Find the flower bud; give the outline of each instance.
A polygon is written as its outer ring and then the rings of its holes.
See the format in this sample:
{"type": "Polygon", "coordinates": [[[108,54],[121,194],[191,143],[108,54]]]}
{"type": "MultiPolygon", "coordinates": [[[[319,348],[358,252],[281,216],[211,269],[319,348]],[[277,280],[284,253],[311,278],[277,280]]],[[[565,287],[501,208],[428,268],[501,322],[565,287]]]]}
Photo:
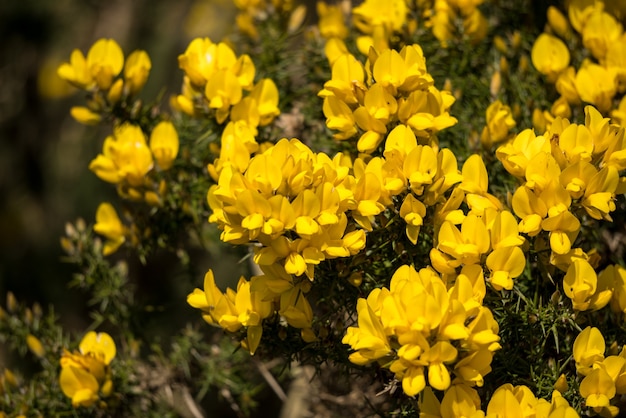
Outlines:
{"type": "Polygon", "coordinates": [[[26,343],[29,349],[33,354],[39,358],[42,358],[45,354],[45,350],[41,342],[38,338],[31,334],[29,334],[26,338],[26,343]]]}
{"type": "Polygon", "coordinates": [[[6,302],[7,310],[12,313],[16,311],[18,308],[18,304],[16,299],[13,293],[9,291],[6,296],[6,302]]]}
{"type": "Polygon", "coordinates": [[[548,22],[555,34],[564,39],[568,39],[571,35],[571,28],[566,18],[557,8],[553,6],[549,6],[547,12],[547,16],[548,22]]]}

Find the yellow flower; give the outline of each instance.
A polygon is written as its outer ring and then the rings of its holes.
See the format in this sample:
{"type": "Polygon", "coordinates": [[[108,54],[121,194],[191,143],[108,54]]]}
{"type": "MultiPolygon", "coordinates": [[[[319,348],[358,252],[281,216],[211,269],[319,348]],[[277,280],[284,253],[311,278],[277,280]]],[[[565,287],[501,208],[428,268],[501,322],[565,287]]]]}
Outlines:
{"type": "Polygon", "coordinates": [[[606,56],[607,50],[611,44],[616,43],[620,37],[623,31],[622,25],[611,15],[599,9],[594,9],[587,19],[582,31],[582,35],[583,45],[589,50],[596,59],[602,62],[606,56]]]}
{"type": "Polygon", "coordinates": [[[127,57],[124,69],[125,86],[128,90],[128,94],[133,95],[137,94],[144,86],[148,78],[151,67],[151,61],[147,53],[141,49],[133,52],[127,57]]]}
{"type": "Polygon", "coordinates": [[[124,62],[123,52],[117,43],[111,39],[99,39],[89,50],[86,57],[78,50],[74,50],[71,55],[69,63],[65,63],[60,66],[58,70],[58,75],[79,88],[84,89],[90,88],[95,84],[102,90],[108,90],[111,86],[115,77],[121,72],[124,62]]]}
{"type": "Polygon", "coordinates": [[[124,62],[123,52],[117,43],[112,39],[100,39],[91,47],[87,55],[87,64],[90,70],[92,76],[99,88],[107,91],[112,84],[114,79],[122,70],[124,62]]]}
{"type": "Polygon", "coordinates": [[[516,123],[513,118],[511,110],[509,106],[503,104],[500,100],[496,100],[486,109],[486,125],[483,129],[481,136],[481,142],[486,148],[490,148],[491,145],[505,140],[508,136],[509,130],[514,127],[516,123]]]}
{"type": "Polygon", "coordinates": [[[438,235],[438,243],[437,248],[445,253],[450,255],[456,259],[459,265],[461,264],[468,265],[478,263],[482,255],[486,253],[490,247],[490,235],[482,219],[471,213],[463,220],[460,230],[449,221],[445,221],[442,225],[438,235]]]}
{"type": "Polygon", "coordinates": [[[560,37],[564,39],[567,39],[571,37],[571,28],[567,18],[563,14],[559,9],[554,6],[549,6],[547,12],[547,19],[550,26],[555,33],[560,37]]]}
{"type": "Polygon", "coordinates": [[[330,5],[322,1],[318,1],[316,6],[318,15],[319,16],[318,27],[321,35],[325,38],[338,38],[342,39],[346,38],[348,34],[348,30],[345,24],[345,18],[340,5],[330,5]]]}
{"type": "Polygon", "coordinates": [[[267,125],[273,121],[280,113],[278,106],[279,100],[279,95],[278,90],[274,82],[270,78],[265,78],[258,82],[254,87],[248,96],[256,102],[260,119],[259,125],[263,126],[267,125]]]}
{"type": "Polygon", "coordinates": [[[106,365],[109,365],[116,355],[116,346],[114,341],[110,335],[104,332],[97,333],[94,331],[90,331],[84,336],[79,345],[80,352],[84,355],[91,355],[106,365]]]}
{"type": "Polygon", "coordinates": [[[325,97],[330,95],[334,95],[339,99],[349,105],[359,103],[356,94],[362,94],[361,91],[365,89],[364,83],[365,77],[365,72],[362,64],[352,54],[345,54],[336,59],[332,66],[331,75],[331,79],[324,84],[324,89],[317,94],[321,97],[325,97]]]}
{"type": "Polygon", "coordinates": [[[77,121],[85,125],[96,125],[102,120],[102,116],[100,114],[93,111],[86,107],[82,106],[73,106],[70,110],[71,116],[77,121]]]}
{"type": "Polygon", "coordinates": [[[115,128],[113,136],[106,137],[103,146],[103,152],[96,157],[89,165],[89,169],[95,173],[98,177],[105,181],[112,183],[119,183],[126,182],[132,186],[139,186],[143,184],[145,176],[153,167],[153,161],[151,152],[146,143],[145,136],[139,127],[126,123],[115,128]]]}
{"type": "Polygon", "coordinates": [[[570,22],[575,30],[580,33],[582,33],[584,27],[589,17],[595,10],[601,9],[605,6],[603,2],[592,0],[574,0],[569,4],[568,11],[568,15],[570,22]]]}
{"type": "Polygon", "coordinates": [[[215,44],[208,38],[195,38],[188,46],[184,54],[178,56],[179,67],[184,71],[194,86],[199,88],[204,86],[217,70],[222,69],[229,69],[233,67],[237,59],[231,48],[224,43],[215,44]]]}
{"type": "Polygon", "coordinates": [[[599,280],[611,281],[613,289],[613,295],[610,304],[613,312],[626,314],[626,270],[623,266],[617,265],[610,265],[599,274],[599,280]]]}
{"type": "Polygon", "coordinates": [[[405,0],[393,0],[389,2],[381,0],[367,0],[351,10],[355,26],[361,31],[368,34],[373,32],[377,26],[383,27],[391,34],[392,31],[399,31],[405,23],[408,10],[405,0]]]}
{"type": "Polygon", "coordinates": [[[556,89],[561,95],[561,97],[565,98],[569,104],[574,105],[580,104],[580,97],[575,85],[576,71],[574,67],[570,66],[559,74],[555,84],[556,89]]]}
{"type": "Polygon", "coordinates": [[[160,121],[154,128],[151,133],[149,146],[154,158],[161,169],[168,170],[172,165],[178,153],[179,147],[179,140],[178,135],[174,126],[170,121],[160,121]]]}
{"type": "Polygon", "coordinates": [[[91,331],[86,334],[79,345],[79,352],[71,353],[66,350],[60,361],[61,367],[59,378],[59,383],[64,394],[71,399],[74,407],[84,406],[88,407],[92,405],[102,396],[108,396],[113,389],[109,366],[116,353],[116,347],[114,341],[108,334],[91,331]]]}
{"type": "Polygon", "coordinates": [[[463,26],[465,35],[467,35],[469,39],[472,44],[477,44],[485,38],[487,34],[489,28],[487,19],[481,12],[478,8],[473,8],[470,12],[466,14],[463,20],[463,26]]]}
{"type": "Polygon", "coordinates": [[[497,249],[490,253],[486,260],[486,264],[492,273],[489,280],[494,288],[499,291],[503,288],[507,290],[512,290],[513,286],[513,279],[519,276],[524,270],[526,263],[525,257],[522,251],[519,247],[503,247],[497,249]]]}
{"type": "Polygon", "coordinates": [[[610,401],[616,394],[615,384],[610,375],[602,368],[595,368],[589,372],[582,381],[579,388],[581,396],[585,397],[585,405],[592,408],[599,413],[602,409],[610,406],[610,401]]]}
{"type": "Polygon", "coordinates": [[[536,69],[541,73],[547,76],[549,80],[555,80],[559,73],[568,67],[570,59],[570,55],[566,45],[559,39],[543,32],[536,40],[531,51],[531,60],[536,69]]]}
{"type": "Polygon", "coordinates": [[[575,85],[582,101],[595,105],[601,113],[607,113],[612,107],[612,100],[616,92],[616,87],[613,75],[606,69],[599,65],[587,62],[581,66],[575,78],[575,85]]]}
{"type": "Polygon", "coordinates": [[[613,221],[609,213],[615,210],[616,206],[614,201],[616,192],[619,182],[619,176],[615,167],[605,166],[598,172],[593,175],[586,186],[582,202],[583,207],[591,217],[598,220],[603,219],[613,221]]]}
{"type": "Polygon", "coordinates": [[[594,363],[603,361],[606,347],[604,339],[601,332],[597,328],[588,326],[576,337],[573,347],[573,356],[576,363],[576,368],[578,373],[585,376],[591,372],[594,363]]]}
{"type": "Polygon", "coordinates": [[[400,216],[406,221],[406,234],[410,241],[415,245],[417,241],[421,225],[423,224],[423,219],[426,214],[426,208],[423,203],[416,199],[413,194],[407,194],[400,209],[400,216]]]}
{"type": "Polygon", "coordinates": [[[526,129],[519,133],[511,143],[511,141],[499,147],[496,151],[496,155],[502,163],[507,171],[518,178],[524,178],[529,163],[534,157],[540,153],[550,153],[550,142],[543,136],[536,136],[532,129],[526,129]]]}
{"type": "Polygon", "coordinates": [[[326,118],[326,125],[329,129],[340,132],[333,134],[333,138],[340,140],[347,139],[353,136],[357,133],[356,123],[354,119],[352,111],[346,103],[334,96],[328,96],[324,98],[323,107],[323,112],[326,118]]]}
{"type": "Polygon", "coordinates": [[[99,234],[104,235],[107,239],[104,246],[103,255],[109,255],[116,251],[126,240],[127,230],[119,218],[113,206],[109,203],[104,202],[99,205],[96,214],[96,223],[94,226],[94,231],[99,234]]]}
{"type": "Polygon", "coordinates": [[[484,417],[484,413],[480,408],[480,398],[476,390],[466,384],[453,384],[445,393],[441,403],[441,417],[457,417],[480,418],[484,417]]]}

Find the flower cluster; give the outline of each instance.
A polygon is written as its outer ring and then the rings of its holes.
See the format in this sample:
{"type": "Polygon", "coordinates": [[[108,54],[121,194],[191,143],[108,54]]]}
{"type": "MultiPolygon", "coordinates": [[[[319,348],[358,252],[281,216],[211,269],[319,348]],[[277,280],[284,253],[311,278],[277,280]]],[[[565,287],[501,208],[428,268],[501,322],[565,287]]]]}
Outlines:
{"type": "Polygon", "coordinates": [[[462,180],[444,204],[440,206],[435,223],[437,238],[434,246],[430,252],[431,263],[436,270],[443,274],[455,276],[459,267],[473,269],[485,265],[492,272],[488,280],[496,290],[513,288],[513,279],[519,276],[524,270],[526,262],[525,255],[521,248],[525,240],[520,234],[517,222],[512,213],[504,209],[500,201],[488,192],[488,180],[486,168],[480,155],[472,155],[464,164],[462,170],[462,180]],[[470,209],[466,216],[459,208],[464,201],[470,209]]]}
{"type": "Polygon", "coordinates": [[[453,384],[445,393],[440,402],[430,388],[426,388],[420,398],[420,412],[426,416],[446,418],[451,417],[493,418],[507,416],[523,417],[532,416],[538,418],[554,418],[558,417],[575,418],[579,417],[578,413],[569,404],[559,391],[554,391],[550,402],[544,399],[538,399],[526,385],[514,386],[506,383],[495,390],[487,405],[486,413],[480,409],[480,397],[475,389],[464,384],[453,384]]]}
{"type": "MultiPolygon", "coordinates": [[[[583,212],[592,219],[612,221],[610,214],[615,208],[614,201],[617,193],[623,193],[624,182],[620,175],[626,167],[626,161],[623,157],[626,146],[623,128],[609,124],[609,120],[602,117],[595,108],[588,105],[585,109],[586,117],[584,125],[571,124],[566,119],[556,118],[550,130],[538,136],[531,130],[524,130],[512,140],[497,149],[496,154],[507,171],[523,182],[514,192],[511,201],[514,212],[520,218],[519,231],[530,236],[536,236],[542,232],[547,233],[552,256],[550,262],[568,273],[568,277],[580,276],[572,271],[588,264],[589,255],[573,245],[580,231],[583,212]]],[[[574,300],[575,309],[586,309],[597,286],[593,285],[588,291],[570,293],[568,285],[564,291],[574,300]]],[[[602,307],[594,304],[593,309],[602,307]]]]}
{"type": "Polygon", "coordinates": [[[452,382],[482,387],[484,376],[489,373],[493,352],[499,349],[498,326],[490,310],[482,305],[482,300],[485,295],[485,284],[481,272],[474,271],[459,275],[448,287],[433,269],[427,268],[417,271],[411,266],[405,265],[398,268],[391,279],[390,287],[374,289],[366,299],[359,299],[357,305],[358,327],[349,327],[343,341],[355,350],[350,356],[350,360],[358,365],[377,361],[390,369],[402,383],[403,392],[412,397],[421,392],[427,385],[441,391],[447,390],[452,382]]]}
{"type": "Polygon", "coordinates": [[[626,104],[625,99],[620,102],[619,109],[615,109],[614,98],[624,93],[626,77],[626,40],[622,24],[613,14],[620,12],[611,10],[611,2],[578,0],[570,2],[567,12],[569,20],[555,7],[551,5],[548,11],[549,32],[545,32],[538,37],[533,46],[531,56],[533,64],[538,71],[546,76],[547,80],[554,84],[560,96],[554,103],[550,111],[543,112],[543,117],[549,124],[557,116],[567,118],[571,117],[571,106],[578,105],[582,102],[593,104],[602,114],[610,114],[621,122],[626,104]],[[570,64],[570,54],[585,47],[590,57],[584,59],[578,69],[570,64]],[[568,44],[577,46],[568,48],[568,44]]]}
{"type": "Polygon", "coordinates": [[[319,92],[319,96],[324,98],[323,111],[327,119],[325,124],[335,132],[334,138],[344,140],[359,134],[357,146],[359,152],[371,154],[378,148],[391,128],[401,125],[410,128],[423,144],[432,144],[435,140],[434,135],[439,131],[454,125],[458,121],[447,112],[455,100],[451,93],[437,89],[434,85],[432,76],[427,72],[425,59],[421,47],[415,44],[401,48],[400,52],[393,49],[372,50],[365,65],[340,47],[328,57],[332,65],[331,79],[324,84],[324,89],[319,92]]]}
{"type": "Polygon", "coordinates": [[[87,107],[81,106],[71,108],[71,115],[81,123],[90,124],[95,124],[101,121],[102,115],[108,112],[117,105],[123,105],[143,88],[148,78],[151,67],[151,61],[147,53],[142,50],[137,50],[131,53],[125,60],[123,52],[119,45],[112,39],[99,39],[89,50],[86,57],[80,50],[76,49],[72,52],[69,62],[61,65],[58,69],[58,75],[63,79],[82,90],[86,90],[90,95],[87,107]],[[123,69],[123,79],[118,77],[123,69]]]}
{"type": "Polygon", "coordinates": [[[578,336],[574,342],[573,352],[577,373],[584,377],[580,383],[579,389],[580,393],[585,399],[586,406],[592,408],[595,412],[605,416],[616,416],[619,412],[619,408],[611,403],[616,395],[626,395],[626,350],[622,349],[619,355],[610,355],[605,358],[605,341],[603,335],[597,328],[588,326],[578,336]]]}
{"type": "Polygon", "coordinates": [[[116,184],[121,195],[131,199],[139,200],[143,199],[154,203],[158,202],[158,196],[155,192],[159,189],[159,184],[153,184],[148,174],[157,167],[162,170],[170,169],[178,153],[179,145],[179,139],[174,125],[168,121],[162,121],[155,126],[151,133],[148,143],[145,135],[140,127],[129,124],[123,124],[114,128],[113,135],[107,137],[104,141],[102,152],[90,163],[89,168],[101,179],[109,183],[116,184]]]}
{"type": "Polygon", "coordinates": [[[71,399],[74,407],[83,406],[91,406],[101,398],[109,396],[113,390],[113,385],[111,375],[110,364],[116,354],[115,343],[108,333],[89,331],[83,338],[79,345],[79,351],[71,352],[65,350],[60,361],[61,367],[59,378],[59,383],[64,394],[71,399]]]}
{"type": "Polygon", "coordinates": [[[271,79],[264,79],[255,84],[254,82],[256,71],[254,64],[248,55],[244,54],[238,57],[232,49],[224,42],[214,43],[208,38],[195,38],[188,46],[185,52],[178,57],[179,66],[185,72],[182,94],[173,98],[172,103],[174,107],[190,115],[205,115],[214,110],[216,119],[221,125],[229,116],[232,122],[243,120],[252,130],[261,125],[265,125],[272,121],[280,112],[278,108],[278,90],[271,79]],[[244,92],[249,93],[244,98],[244,92]]]}

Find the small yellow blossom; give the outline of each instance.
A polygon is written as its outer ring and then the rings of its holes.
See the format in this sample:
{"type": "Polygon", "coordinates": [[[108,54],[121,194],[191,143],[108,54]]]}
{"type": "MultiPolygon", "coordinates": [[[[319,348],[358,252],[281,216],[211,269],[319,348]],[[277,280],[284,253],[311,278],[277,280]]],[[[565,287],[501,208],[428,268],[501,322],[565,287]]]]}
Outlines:
{"type": "Polygon", "coordinates": [[[104,202],[99,205],[96,214],[96,223],[94,226],[94,231],[106,237],[107,239],[104,246],[103,253],[105,255],[109,255],[116,251],[126,240],[127,230],[119,218],[113,206],[109,203],[104,202]]]}
{"type": "Polygon", "coordinates": [[[32,334],[28,334],[26,338],[26,342],[29,349],[34,355],[40,358],[44,356],[45,354],[45,349],[42,344],[40,340],[32,334]]]}
{"type": "Polygon", "coordinates": [[[59,382],[63,393],[72,400],[72,404],[75,408],[81,406],[90,407],[101,397],[109,396],[113,389],[109,364],[116,355],[116,347],[112,338],[108,334],[89,331],[79,345],[79,352],[72,353],[65,351],[60,361],[61,367],[59,382]]]}
{"type": "Polygon", "coordinates": [[[179,147],[179,140],[178,135],[174,126],[170,121],[160,121],[154,128],[150,136],[150,141],[149,146],[154,158],[161,169],[166,170],[170,169],[178,153],[179,147]]]}
{"type": "Polygon", "coordinates": [[[510,107],[503,104],[501,101],[497,100],[487,108],[486,115],[486,125],[483,129],[481,136],[481,142],[485,148],[490,148],[492,144],[504,141],[508,136],[509,130],[514,127],[516,123],[512,115],[510,107]]]}
{"type": "Polygon", "coordinates": [[[133,52],[127,57],[124,69],[125,88],[128,88],[128,94],[133,95],[137,94],[143,87],[147,81],[152,64],[148,54],[142,50],[138,50],[133,52]]]}
{"type": "Polygon", "coordinates": [[[118,44],[112,39],[101,39],[94,43],[88,52],[86,57],[78,50],[74,50],[71,55],[69,63],[65,63],[60,66],[58,70],[58,75],[77,87],[83,89],[87,89],[96,84],[102,90],[108,90],[111,86],[115,77],[121,72],[124,64],[124,56],[122,51],[118,44]]]}
{"type": "Polygon", "coordinates": [[[318,27],[321,35],[325,38],[337,38],[342,39],[346,38],[348,34],[348,30],[345,24],[345,17],[339,5],[330,5],[322,1],[318,1],[316,6],[318,15],[319,16],[318,27]]]}
{"type": "Polygon", "coordinates": [[[536,40],[531,51],[531,60],[536,69],[541,73],[547,76],[549,80],[555,80],[559,73],[568,67],[570,59],[570,55],[566,45],[559,39],[543,32],[536,40]]]}
{"type": "Polygon", "coordinates": [[[143,184],[145,176],[153,167],[153,159],[144,134],[140,127],[126,123],[115,128],[113,136],[106,137],[103,146],[103,151],[90,163],[89,168],[100,178],[105,181],[116,184],[126,182],[131,186],[139,186],[143,184]]]}
{"type": "Polygon", "coordinates": [[[582,65],[575,77],[575,85],[581,100],[596,106],[600,112],[605,113],[609,111],[612,107],[612,100],[616,92],[616,87],[613,76],[608,70],[601,66],[593,63],[588,62],[582,65]]]}

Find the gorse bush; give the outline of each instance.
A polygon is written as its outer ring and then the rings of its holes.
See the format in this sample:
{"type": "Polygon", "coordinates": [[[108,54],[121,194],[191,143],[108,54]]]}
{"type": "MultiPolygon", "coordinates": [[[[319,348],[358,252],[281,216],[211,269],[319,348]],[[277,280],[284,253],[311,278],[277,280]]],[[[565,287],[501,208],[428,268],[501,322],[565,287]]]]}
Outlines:
{"type": "MultiPolygon", "coordinates": [[[[139,99],[152,67],[148,53],[139,50],[125,56],[115,39],[98,39],[85,54],[75,49],[57,74],[85,94],[86,104],[69,110],[77,122],[109,128],[100,153],[89,164],[89,171],[116,188],[118,200],[100,203],[93,221],[68,223],[61,245],[78,272],[69,284],[85,290],[94,324],[80,336],[68,333],[52,312],[20,304],[10,292],[0,318],[0,336],[10,347],[37,360],[36,370],[24,375],[6,368],[0,382],[2,416],[211,416],[215,399],[227,405],[235,416],[254,416],[269,396],[281,400],[281,416],[570,417],[585,415],[617,416],[626,406],[626,266],[624,262],[626,194],[626,95],[626,8],[619,2],[575,0],[525,15],[531,2],[367,0],[358,5],[317,3],[315,11],[289,1],[238,1],[235,32],[224,41],[196,37],[177,58],[183,81],[167,99],[139,99]],[[193,319],[178,334],[156,339],[143,332],[142,322],[154,307],[141,304],[131,264],[149,264],[164,253],[177,255],[170,262],[194,270],[189,253],[201,249],[211,255],[231,251],[243,260],[247,275],[222,279],[211,269],[195,276],[182,297],[168,303],[168,311],[195,308],[193,319]],[[312,405],[290,410],[299,374],[308,371],[312,397],[337,402],[336,409],[312,405]],[[546,23],[543,32],[531,29],[533,20],[546,23]]],[[[175,281],[167,268],[154,280],[175,281]]]]}

